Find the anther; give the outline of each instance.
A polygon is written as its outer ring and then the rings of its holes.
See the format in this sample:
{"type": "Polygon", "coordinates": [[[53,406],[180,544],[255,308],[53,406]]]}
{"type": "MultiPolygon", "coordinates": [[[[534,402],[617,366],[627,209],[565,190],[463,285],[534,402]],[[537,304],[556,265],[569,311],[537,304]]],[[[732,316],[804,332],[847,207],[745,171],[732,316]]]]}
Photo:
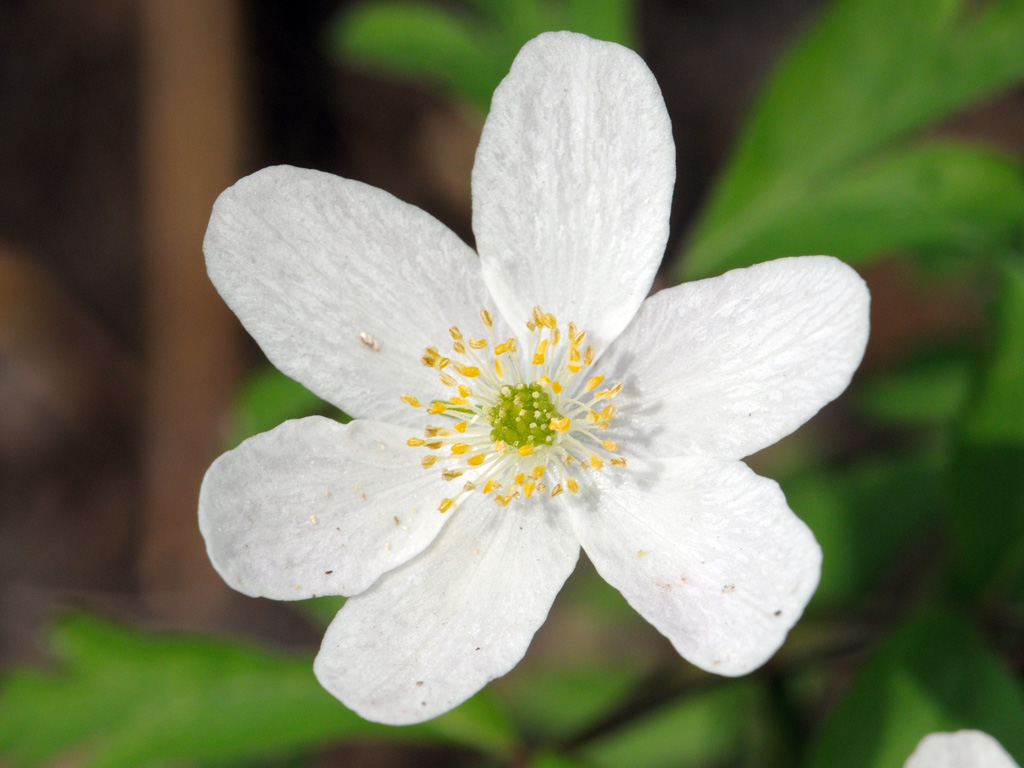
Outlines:
{"type": "Polygon", "coordinates": [[[480,374],[479,368],[472,366],[467,366],[458,362],[452,363],[461,375],[471,378],[479,376],[480,374]]]}
{"type": "Polygon", "coordinates": [[[403,402],[413,407],[417,408],[422,407],[421,403],[413,395],[406,393],[401,396],[400,399],[403,402]]]}
{"type": "Polygon", "coordinates": [[[446,497],[441,502],[438,508],[439,512],[444,513],[448,511],[454,504],[454,500],[446,497]]]}

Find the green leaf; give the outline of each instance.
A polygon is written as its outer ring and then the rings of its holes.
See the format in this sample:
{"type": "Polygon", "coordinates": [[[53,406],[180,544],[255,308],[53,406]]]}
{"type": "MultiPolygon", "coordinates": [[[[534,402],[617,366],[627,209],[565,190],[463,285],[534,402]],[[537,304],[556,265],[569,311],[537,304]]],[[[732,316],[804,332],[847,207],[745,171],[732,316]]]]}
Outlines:
{"type": "Polygon", "coordinates": [[[981,592],[992,599],[1018,592],[1024,585],[1024,414],[1024,264],[1005,264],[1001,293],[996,303],[993,343],[955,446],[948,492],[958,564],[954,586],[957,593],[964,597],[981,592]]]}
{"type": "Polygon", "coordinates": [[[636,48],[634,28],[635,9],[633,0],[568,0],[568,22],[565,28],[601,40],[615,42],[630,48],[636,48]]]}
{"type": "Polygon", "coordinates": [[[807,768],[891,768],[902,765],[922,737],[931,732],[975,728],[991,733],[1020,762],[1024,753],[1024,694],[1015,678],[991,652],[963,616],[934,612],[911,619],[882,643],[864,665],[821,732],[806,764],[807,768]]]}
{"type": "Polygon", "coordinates": [[[868,161],[853,163],[831,176],[798,179],[791,185],[773,190],[769,200],[762,200],[722,228],[707,233],[687,254],[691,268],[720,270],[754,263],[774,256],[827,253],[857,264],[886,251],[897,250],[923,253],[938,251],[955,255],[1000,252],[1019,240],[1024,226],[1024,179],[1018,167],[996,153],[964,144],[928,142],[873,156],[868,161]]]}
{"type": "Polygon", "coordinates": [[[457,15],[438,7],[416,2],[382,2],[357,6],[339,18],[333,37],[333,50],[341,57],[367,68],[379,69],[390,74],[434,84],[459,95],[483,110],[487,109],[494,87],[507,70],[503,63],[502,48],[492,32],[481,21],[467,14],[457,15]]]}
{"type": "Polygon", "coordinates": [[[875,420],[883,423],[904,426],[924,426],[946,424],[962,416],[969,393],[972,373],[970,362],[965,354],[949,350],[939,350],[934,353],[918,356],[894,369],[886,371],[860,388],[858,403],[862,411],[875,420]]]}
{"type": "Polygon", "coordinates": [[[435,85],[477,107],[482,114],[488,109],[492,93],[509,69],[520,48],[529,40],[545,31],[565,29],[628,45],[633,41],[633,0],[482,0],[471,0],[473,13],[458,13],[421,2],[387,1],[359,5],[339,16],[332,38],[332,49],[339,57],[358,65],[421,82],[435,85]]]}
{"type": "Polygon", "coordinates": [[[1019,245],[1024,198],[1019,169],[992,154],[960,145],[937,145],[914,140],[914,133],[1024,78],[1024,47],[1011,41],[1024,37],[1024,4],[1019,0],[996,0],[981,6],[960,0],[838,0],[779,66],[766,87],[743,133],[737,149],[689,243],[682,271],[696,277],[780,255],[825,252],[860,260],[879,250],[894,248],[923,249],[947,242],[961,249],[989,248],[1007,238],[1019,245]],[[1001,190],[999,195],[988,194],[989,183],[1001,190]]]}
{"type": "Polygon", "coordinates": [[[752,729],[760,722],[763,696],[754,678],[721,682],[710,690],[694,692],[675,701],[634,722],[607,735],[589,742],[580,752],[585,762],[598,768],[618,768],[622,766],[641,765],[647,768],[686,768],[711,765],[723,765],[741,753],[752,729]]]}
{"type": "Polygon", "coordinates": [[[1024,263],[1012,262],[1003,265],[1001,292],[995,308],[993,344],[976,397],[963,425],[964,437],[976,442],[1024,443],[1024,263]]]}
{"type": "Polygon", "coordinates": [[[954,547],[958,564],[954,570],[952,584],[954,594],[969,601],[977,600],[994,601],[1018,591],[1024,584],[1024,444],[989,444],[960,441],[953,452],[947,494],[955,538],[954,547]]]}
{"type": "Polygon", "coordinates": [[[520,722],[520,730],[542,743],[565,742],[594,722],[612,712],[649,671],[649,665],[641,659],[620,659],[614,664],[601,664],[590,661],[536,669],[530,675],[516,677],[515,683],[507,682],[503,690],[510,692],[514,708],[508,707],[520,722]]]}
{"type": "Polygon", "coordinates": [[[235,642],[192,635],[142,633],[78,614],[64,619],[50,637],[62,667],[57,673],[26,669],[9,673],[0,692],[0,753],[16,765],[39,766],[73,753],[76,763],[94,768],[136,767],[174,762],[243,762],[260,757],[284,755],[345,739],[368,739],[450,743],[502,756],[510,750],[515,736],[490,704],[477,699],[430,723],[395,729],[364,721],[325,692],[314,678],[311,657],[270,652],[235,642]]]}
{"type": "Polygon", "coordinates": [[[274,368],[268,367],[253,374],[244,384],[237,400],[234,413],[230,444],[234,446],[250,436],[270,430],[287,420],[313,415],[331,415],[340,421],[347,422],[349,418],[300,384],[274,368]]]}
{"type": "Polygon", "coordinates": [[[824,556],[821,581],[812,601],[816,607],[850,601],[875,584],[927,522],[937,516],[941,507],[943,459],[939,454],[922,453],[909,456],[872,457],[845,469],[814,469],[782,479],[780,483],[791,507],[810,527],[821,545],[824,556]]]}

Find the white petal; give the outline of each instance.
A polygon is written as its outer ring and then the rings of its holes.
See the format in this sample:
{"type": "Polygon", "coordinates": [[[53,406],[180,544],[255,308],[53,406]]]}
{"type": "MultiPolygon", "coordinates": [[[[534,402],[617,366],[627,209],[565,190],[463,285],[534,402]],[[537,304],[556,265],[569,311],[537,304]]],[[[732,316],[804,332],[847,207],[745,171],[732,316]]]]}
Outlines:
{"type": "Polygon", "coordinates": [[[546,501],[501,509],[478,493],[470,495],[431,547],[402,568],[385,575],[368,592],[348,600],[327,631],[313,668],[322,686],[366,719],[391,724],[406,724],[427,720],[456,706],[493,679],[506,673],[522,658],[536,630],[542,624],[557,593],[575,565],[579,548],[564,518],[546,501]]]}
{"type": "Polygon", "coordinates": [[[863,355],[869,331],[869,295],[863,280],[849,266],[829,256],[779,259],[661,291],[646,301],[626,331],[594,366],[594,370],[626,383],[618,399],[619,415],[613,423],[624,451],[637,455],[668,456],[700,454],[735,460],[770,445],[796,429],[846,388],[863,355]]]}
{"type": "Polygon", "coordinates": [[[413,425],[417,419],[398,399],[404,391],[426,400],[444,391],[432,371],[419,363],[424,347],[450,343],[448,328],[454,324],[466,326],[467,333],[481,325],[478,312],[489,303],[477,256],[456,235],[426,213],[374,187],[316,171],[280,166],[265,169],[245,178],[221,194],[214,207],[204,243],[208,271],[219,292],[276,367],[353,416],[413,425]]]}
{"type": "Polygon", "coordinates": [[[742,463],[692,457],[654,462],[631,460],[627,469],[590,474],[580,486],[585,504],[568,505],[579,540],[601,576],[622,592],[629,603],[671,641],[680,654],[700,668],[723,675],[742,675],[762,665],[781,645],[789,629],[795,624],[818,583],[822,553],[809,529],[790,511],[776,483],[758,476],[742,463]]]}
{"type": "Polygon", "coordinates": [[[215,461],[206,474],[200,492],[199,521],[211,561],[229,586],[248,595],[295,600],[325,594],[354,594],[365,590],[381,573],[401,565],[429,545],[446,520],[436,507],[447,493],[438,473],[419,466],[420,451],[406,446],[407,430],[390,425],[358,421],[343,425],[326,418],[312,417],[285,423],[269,432],[253,437],[215,461]]]}
{"type": "Polygon", "coordinates": [[[573,321],[587,330],[598,353],[626,326],[647,293],[664,252],[675,173],[675,156],[670,123],[657,82],[640,57],[624,47],[565,32],[543,34],[525,45],[494,95],[473,168],[473,225],[488,287],[505,317],[517,330],[535,304],[564,322],[573,321]]]}
{"type": "Polygon", "coordinates": [[[994,738],[983,732],[972,730],[964,730],[953,733],[934,733],[925,737],[905,763],[904,768],[1018,768],[1018,765],[994,738]]]}

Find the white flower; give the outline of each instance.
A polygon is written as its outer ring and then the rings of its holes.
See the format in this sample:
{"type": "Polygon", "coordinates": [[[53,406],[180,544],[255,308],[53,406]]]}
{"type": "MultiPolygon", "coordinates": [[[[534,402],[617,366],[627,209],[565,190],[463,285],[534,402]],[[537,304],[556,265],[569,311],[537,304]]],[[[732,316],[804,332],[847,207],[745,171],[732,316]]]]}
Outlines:
{"type": "Polygon", "coordinates": [[[247,441],[215,462],[203,482],[198,513],[212,562],[230,586],[250,595],[292,600],[331,594],[352,595],[327,631],[313,670],[330,693],[368,719],[397,724],[428,720],[461,702],[518,663],[584,548],[599,572],[694,665],[725,675],[746,674],[772,656],[800,615],[819,579],[820,548],[773,482],[757,476],[738,460],[786,436],[844,390],[862,356],[868,331],[868,291],[854,271],[829,256],[783,259],[662,291],[645,300],[665,248],[675,170],[670,124],[657,84],[640,58],[625,48],[569,33],[549,33],[527,44],[494,96],[473,167],[473,223],[479,255],[429,215],[367,185],[313,171],[276,166],[239,181],[217,200],[204,245],[211,280],[275,365],[356,419],[345,426],[320,417],[292,421],[247,441]]]}
{"type": "Polygon", "coordinates": [[[963,730],[953,733],[934,733],[924,737],[904,764],[904,768],[1019,768],[1019,766],[994,738],[985,733],[974,730],[963,730]]]}

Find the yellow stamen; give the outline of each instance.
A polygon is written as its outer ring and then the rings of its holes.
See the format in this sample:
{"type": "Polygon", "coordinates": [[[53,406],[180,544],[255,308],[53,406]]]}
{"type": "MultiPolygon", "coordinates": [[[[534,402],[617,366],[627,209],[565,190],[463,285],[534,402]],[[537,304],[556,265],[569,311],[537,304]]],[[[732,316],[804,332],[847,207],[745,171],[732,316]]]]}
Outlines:
{"type": "Polygon", "coordinates": [[[444,513],[448,511],[454,504],[454,500],[447,497],[443,499],[438,508],[440,513],[444,513]]]}
{"type": "Polygon", "coordinates": [[[493,321],[491,313],[485,309],[480,309],[480,316],[482,321],[487,328],[491,328],[493,321]]]}
{"type": "Polygon", "coordinates": [[[435,414],[439,414],[444,412],[447,410],[447,406],[441,402],[435,402],[431,404],[430,409],[428,409],[430,413],[435,414]]]}
{"type": "Polygon", "coordinates": [[[597,375],[588,380],[585,386],[585,391],[591,391],[601,384],[605,377],[602,375],[597,375]]]}
{"type": "Polygon", "coordinates": [[[470,378],[479,376],[480,372],[478,368],[474,366],[467,366],[458,362],[454,362],[453,365],[462,375],[470,378]]]}
{"type": "Polygon", "coordinates": [[[406,393],[401,396],[400,400],[405,403],[413,407],[417,408],[422,407],[421,403],[419,402],[417,398],[410,394],[406,393]]]}
{"type": "Polygon", "coordinates": [[[530,444],[526,444],[517,448],[516,452],[521,456],[525,457],[531,455],[534,451],[534,446],[530,444]]]}
{"type": "Polygon", "coordinates": [[[455,431],[460,433],[464,433],[467,427],[467,421],[461,421],[454,424],[453,427],[455,431]]]}
{"type": "Polygon", "coordinates": [[[465,454],[469,450],[469,445],[465,443],[456,443],[451,446],[451,450],[452,454],[459,455],[465,454]]]}
{"type": "Polygon", "coordinates": [[[483,463],[485,457],[485,453],[480,453],[473,456],[467,460],[467,464],[474,466],[478,466],[483,463]]]}
{"type": "Polygon", "coordinates": [[[578,493],[579,487],[577,481],[573,478],[567,478],[566,484],[571,493],[578,493]]]}
{"type": "Polygon", "coordinates": [[[610,463],[615,466],[620,467],[625,467],[627,463],[626,459],[623,457],[615,457],[610,459],[610,463]]]}
{"type": "Polygon", "coordinates": [[[609,440],[604,440],[601,444],[604,449],[608,451],[614,452],[618,450],[617,444],[613,441],[609,440]]]}
{"type": "Polygon", "coordinates": [[[482,349],[487,347],[488,343],[486,339],[479,338],[475,338],[471,337],[469,340],[469,346],[474,349],[482,349]]]}
{"type": "Polygon", "coordinates": [[[548,339],[543,339],[538,345],[535,353],[532,359],[532,365],[543,365],[545,361],[545,355],[548,343],[548,339]]]}
{"type": "Polygon", "coordinates": [[[410,447],[416,447],[423,446],[426,442],[424,439],[416,437],[411,437],[407,439],[407,445],[410,447]]]}
{"type": "Polygon", "coordinates": [[[420,458],[420,462],[424,469],[431,467],[435,462],[438,456],[432,455],[427,455],[420,458]]]}

